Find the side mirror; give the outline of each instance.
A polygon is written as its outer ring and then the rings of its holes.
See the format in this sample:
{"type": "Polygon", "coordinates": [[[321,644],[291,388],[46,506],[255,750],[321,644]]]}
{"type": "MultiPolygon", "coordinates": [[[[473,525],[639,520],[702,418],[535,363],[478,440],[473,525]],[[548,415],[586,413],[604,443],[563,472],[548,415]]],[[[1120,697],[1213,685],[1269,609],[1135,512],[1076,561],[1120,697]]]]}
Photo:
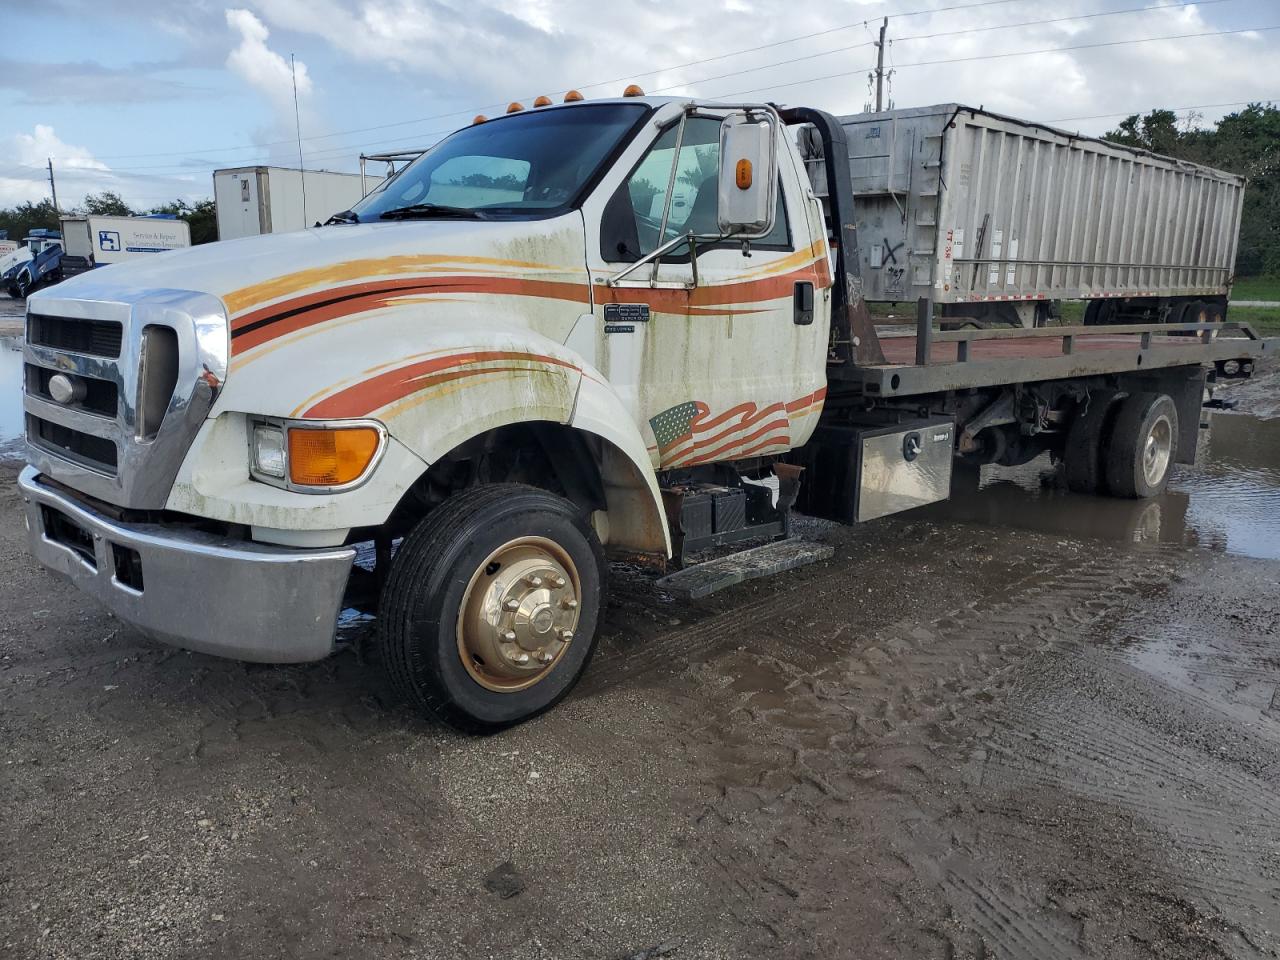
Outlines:
{"type": "Polygon", "coordinates": [[[718,185],[718,226],[723,234],[743,239],[757,239],[768,235],[774,227],[777,196],[777,142],[774,115],[764,110],[731,112],[721,123],[720,152],[721,162],[718,185]]]}

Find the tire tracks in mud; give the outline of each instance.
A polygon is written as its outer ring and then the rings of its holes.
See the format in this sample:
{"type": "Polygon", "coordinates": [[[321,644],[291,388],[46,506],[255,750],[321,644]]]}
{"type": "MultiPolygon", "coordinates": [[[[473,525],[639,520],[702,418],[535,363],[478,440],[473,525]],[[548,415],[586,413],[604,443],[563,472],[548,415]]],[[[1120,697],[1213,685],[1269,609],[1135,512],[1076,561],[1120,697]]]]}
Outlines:
{"type": "MultiPolygon", "coordinates": [[[[949,831],[946,814],[914,799],[929,788],[909,781],[931,778],[927,770],[946,757],[965,763],[979,727],[1003,729],[997,716],[1020,672],[1036,655],[1078,656],[1089,651],[1088,635],[1146,593],[1163,590],[1181,559],[1173,549],[1121,550],[1102,548],[1083,561],[1050,559],[1035,566],[1018,582],[927,622],[904,618],[860,639],[777,638],[791,667],[787,690],[802,707],[812,709],[827,735],[801,743],[769,730],[791,762],[780,788],[757,779],[742,790],[721,790],[703,812],[705,863],[728,913],[744,928],[768,931],[775,947],[790,941],[789,955],[809,955],[794,939],[812,889],[786,875],[800,865],[802,874],[818,864],[787,862],[791,844],[785,824],[806,823],[814,835],[827,835],[866,795],[880,772],[866,767],[866,758],[906,748],[897,758],[908,783],[890,790],[909,813],[913,839],[897,857],[912,876],[895,878],[884,895],[890,902],[923,880],[939,893],[963,931],[944,930],[942,956],[975,948],[1010,960],[1056,960],[1090,955],[1079,934],[1080,922],[1030,885],[1007,879],[985,866],[979,844],[949,831]],[[760,830],[764,839],[742,840],[760,830]]],[[[696,659],[730,642],[735,630],[750,624],[756,632],[846,587],[849,571],[836,570],[796,586],[785,595],[763,596],[687,630],[675,630],[657,639],[655,650],[631,652],[610,662],[596,680],[595,690],[647,673],[673,658],[696,659]]],[[[733,710],[718,723],[688,727],[681,738],[695,754],[716,734],[733,743],[733,710]]],[[[1152,743],[1132,749],[1132,758],[1154,776],[1152,743]]],[[[761,747],[759,738],[739,736],[733,747],[743,753],[761,747]]],[[[1257,781],[1238,778],[1229,782],[1259,797],[1257,781]]],[[[1175,770],[1183,787],[1194,783],[1192,768],[1175,770]]],[[[936,941],[942,922],[920,935],[936,941]]],[[[1122,798],[1100,789],[1099,799],[1115,803],[1122,798]]],[[[816,858],[834,855],[818,848],[816,858]]]]}

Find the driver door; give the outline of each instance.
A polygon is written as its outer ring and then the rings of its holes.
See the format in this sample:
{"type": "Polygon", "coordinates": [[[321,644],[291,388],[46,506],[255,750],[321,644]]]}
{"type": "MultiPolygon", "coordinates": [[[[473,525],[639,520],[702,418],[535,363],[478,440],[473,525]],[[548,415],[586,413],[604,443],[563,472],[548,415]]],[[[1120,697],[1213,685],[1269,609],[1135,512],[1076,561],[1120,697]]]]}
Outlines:
{"type": "Polygon", "coordinates": [[[591,269],[597,364],[642,429],[655,469],[669,469],[782,452],[805,441],[817,419],[825,389],[826,323],[813,320],[826,314],[816,306],[828,283],[824,246],[814,242],[791,152],[779,147],[780,181],[774,227],[767,237],[749,242],[721,240],[717,221],[721,117],[698,114],[665,126],[635,163],[597,193],[598,206],[583,208],[588,224],[588,264],[591,269]],[[647,263],[611,285],[609,279],[666,241],[690,232],[710,239],[697,242],[696,282],[688,244],[677,246],[655,266],[647,263]],[[598,223],[598,237],[592,237],[591,223],[598,223]]]}

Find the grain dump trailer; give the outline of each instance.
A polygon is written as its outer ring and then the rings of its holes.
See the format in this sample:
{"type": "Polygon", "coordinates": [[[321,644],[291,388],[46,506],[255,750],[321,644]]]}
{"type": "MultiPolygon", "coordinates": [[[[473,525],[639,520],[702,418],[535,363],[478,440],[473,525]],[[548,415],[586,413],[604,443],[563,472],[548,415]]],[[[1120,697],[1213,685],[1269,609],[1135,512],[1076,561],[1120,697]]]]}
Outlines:
{"type": "MultiPolygon", "coordinates": [[[[1048,317],[1051,302],[1067,299],[1088,300],[1086,324],[1223,320],[1232,281],[1245,181],[1237,175],[954,103],[840,117],[848,144],[866,299],[872,302],[931,301],[940,317],[1038,326],[1048,317]]],[[[825,172],[818,143],[801,137],[812,184],[825,197],[825,172]]]]}
{"type": "Polygon", "coordinates": [[[143,631],[177,646],[248,660],[295,663],[329,655],[340,610],[351,606],[379,617],[380,658],[403,695],[422,710],[467,730],[496,730],[550,708],[572,688],[593,654],[609,572],[606,556],[676,567],[661,587],[683,597],[816,558],[828,546],[789,539],[791,508],[856,523],[947,498],[953,461],[1016,463],[1047,449],[1062,457],[1073,489],[1128,498],[1161,492],[1173,463],[1193,460],[1207,375],[1241,375],[1276,346],[1237,322],[938,331],[927,321],[912,336],[880,337],[866,310],[845,128],[821,110],[630,96],[513,111],[457,130],[329,226],[188,249],[77,276],[28,300],[23,399],[30,463],[19,479],[34,555],[143,631]],[[828,158],[828,220],[807,176],[792,129],[812,127],[828,158]],[[750,539],[774,541],[729,567],[691,563],[700,551],[750,539]]]}
{"type": "Polygon", "coordinates": [[[64,250],[62,269],[64,275],[69,276],[95,268],[191,246],[189,223],[170,214],[135,217],[93,215],[61,217],[64,250]]]}
{"type": "Polygon", "coordinates": [[[350,208],[381,182],[381,178],[321,170],[301,170],[272,166],[252,166],[215,170],[213,180],[218,236],[221,240],[304,229],[350,208]]]}

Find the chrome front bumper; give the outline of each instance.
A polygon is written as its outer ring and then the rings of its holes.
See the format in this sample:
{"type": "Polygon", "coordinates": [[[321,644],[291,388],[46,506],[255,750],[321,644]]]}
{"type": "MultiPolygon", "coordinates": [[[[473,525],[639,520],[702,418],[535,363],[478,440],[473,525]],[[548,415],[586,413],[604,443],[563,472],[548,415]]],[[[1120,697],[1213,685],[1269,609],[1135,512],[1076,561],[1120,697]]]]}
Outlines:
{"type": "Polygon", "coordinates": [[[42,482],[38,471],[28,466],[18,479],[25,506],[30,550],[43,565],[62,575],[107,606],[114,614],[160,642],[206,653],[248,661],[283,663],[318,660],[331,652],[343,594],[355,554],[353,548],[297,549],[230,540],[197,530],[157,524],[127,524],[108,519],[42,482]]]}

